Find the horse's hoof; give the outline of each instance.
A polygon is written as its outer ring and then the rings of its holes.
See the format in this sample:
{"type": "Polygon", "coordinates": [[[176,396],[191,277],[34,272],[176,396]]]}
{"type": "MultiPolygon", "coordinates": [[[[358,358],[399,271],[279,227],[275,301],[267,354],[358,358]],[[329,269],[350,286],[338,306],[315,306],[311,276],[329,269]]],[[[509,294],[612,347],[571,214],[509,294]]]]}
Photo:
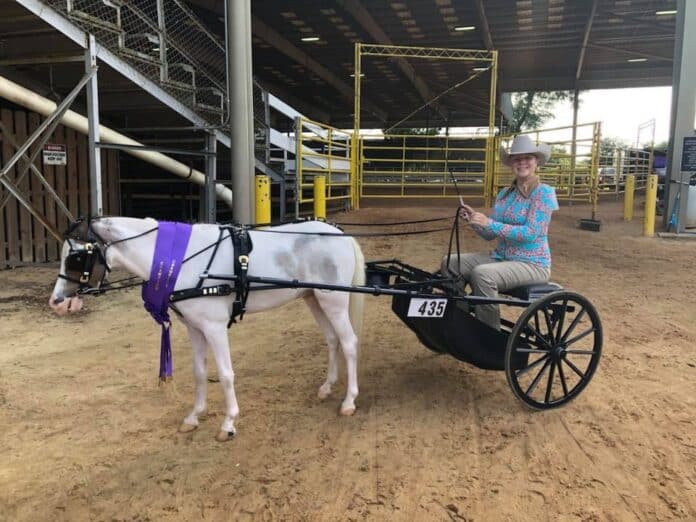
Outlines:
{"type": "Polygon", "coordinates": [[[219,442],[225,442],[233,439],[235,432],[231,432],[220,430],[216,436],[216,440],[219,442]]]}
{"type": "Polygon", "coordinates": [[[341,408],[340,413],[343,416],[351,416],[355,413],[356,409],[355,407],[351,407],[347,408],[341,408]]]}
{"type": "Polygon", "coordinates": [[[180,425],[179,430],[180,433],[189,433],[196,430],[199,427],[196,425],[188,424],[184,422],[180,425]]]}
{"type": "Polygon", "coordinates": [[[321,388],[320,388],[317,394],[318,398],[321,400],[323,400],[330,396],[331,392],[331,390],[325,390],[321,388]]]}

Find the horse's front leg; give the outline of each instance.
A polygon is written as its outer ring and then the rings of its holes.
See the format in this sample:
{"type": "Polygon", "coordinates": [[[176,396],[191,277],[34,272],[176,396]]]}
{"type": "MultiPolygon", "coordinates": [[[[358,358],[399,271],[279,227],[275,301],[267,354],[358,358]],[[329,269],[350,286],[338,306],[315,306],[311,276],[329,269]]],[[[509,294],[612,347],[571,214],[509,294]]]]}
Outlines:
{"type": "Polygon", "coordinates": [[[227,329],[225,323],[209,323],[209,326],[204,329],[204,335],[213,352],[216,361],[218,376],[224,392],[226,406],[224,419],[219,432],[216,437],[218,441],[223,442],[233,437],[236,431],[234,425],[234,421],[239,414],[239,409],[234,388],[234,374],[231,361],[227,329]]]}
{"type": "Polygon", "coordinates": [[[179,429],[180,432],[189,432],[195,430],[199,424],[199,416],[204,416],[206,412],[207,388],[207,368],[206,359],[207,345],[205,337],[201,331],[194,327],[187,325],[189,336],[192,344],[193,358],[193,370],[195,381],[195,396],[193,409],[183,421],[179,429]]]}

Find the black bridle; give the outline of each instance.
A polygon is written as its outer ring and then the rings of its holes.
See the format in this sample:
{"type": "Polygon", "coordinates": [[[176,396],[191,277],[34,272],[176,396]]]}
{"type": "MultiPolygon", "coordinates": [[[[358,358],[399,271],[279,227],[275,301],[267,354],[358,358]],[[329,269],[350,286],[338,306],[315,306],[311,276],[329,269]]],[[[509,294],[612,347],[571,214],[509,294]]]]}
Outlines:
{"type": "Polygon", "coordinates": [[[112,245],[140,237],[157,230],[157,226],[138,235],[110,242],[103,239],[92,227],[92,222],[99,218],[79,219],[70,224],[64,236],[69,247],[69,251],[64,264],[66,273],[59,273],[57,277],[78,285],[77,295],[92,294],[99,294],[112,290],[142,285],[142,282],[127,285],[113,286],[119,283],[137,278],[132,277],[112,282],[105,282],[106,277],[112,271],[106,260],[107,249],[112,245]]]}

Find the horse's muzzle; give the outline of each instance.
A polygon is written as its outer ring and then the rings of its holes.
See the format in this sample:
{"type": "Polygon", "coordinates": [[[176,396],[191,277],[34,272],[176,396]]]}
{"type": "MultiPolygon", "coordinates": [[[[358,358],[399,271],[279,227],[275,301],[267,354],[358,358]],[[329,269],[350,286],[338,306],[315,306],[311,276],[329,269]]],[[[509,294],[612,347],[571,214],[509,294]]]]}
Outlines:
{"type": "Polygon", "coordinates": [[[78,312],[82,309],[83,303],[82,299],[78,296],[64,298],[51,296],[48,303],[52,310],[59,316],[63,316],[69,313],[73,313],[78,312]]]}

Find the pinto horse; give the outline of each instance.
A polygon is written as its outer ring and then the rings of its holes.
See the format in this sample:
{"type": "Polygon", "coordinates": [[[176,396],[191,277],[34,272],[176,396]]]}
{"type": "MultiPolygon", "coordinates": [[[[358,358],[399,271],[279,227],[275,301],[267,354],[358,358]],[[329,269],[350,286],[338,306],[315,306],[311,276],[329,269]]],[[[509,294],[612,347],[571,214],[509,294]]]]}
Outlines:
{"type": "MultiPolygon", "coordinates": [[[[62,248],[60,273],[49,301],[50,307],[61,316],[82,309],[81,290],[98,287],[105,271],[111,268],[121,268],[146,281],[151,272],[156,241],[158,222],[152,219],[109,217],[81,223],[82,232],[70,233],[62,248]],[[76,268],[74,262],[65,262],[71,256],[96,249],[97,253],[87,275],[76,268]]],[[[352,237],[343,236],[339,229],[318,220],[248,231],[254,246],[249,256],[248,275],[291,281],[295,280],[316,284],[363,285],[365,276],[363,255],[359,246],[352,237]]],[[[320,399],[327,398],[338,377],[337,347],[340,343],[346,362],[347,390],[339,411],[343,415],[353,415],[358,392],[357,369],[358,339],[362,323],[363,294],[305,288],[278,288],[255,291],[253,282],[246,303],[246,313],[259,312],[277,307],[299,298],[303,298],[326,337],[329,351],[329,361],[326,379],[317,391],[320,399]]],[[[235,298],[234,294],[227,296],[205,296],[177,302],[175,306],[180,319],[187,327],[193,350],[193,369],[195,381],[195,398],[193,408],[180,425],[180,432],[190,432],[198,427],[200,417],[205,414],[207,396],[206,353],[209,346],[214,354],[219,380],[225,396],[225,417],[216,438],[220,441],[229,440],[235,433],[234,421],[240,415],[234,388],[234,374],[231,362],[227,327],[235,298]]],[[[220,228],[216,225],[198,224],[193,226],[184,259],[199,253],[182,264],[174,290],[194,288],[211,260],[213,245],[220,240],[220,228]]],[[[231,275],[234,271],[234,248],[231,239],[220,241],[209,271],[211,275],[231,275]]],[[[206,279],[202,287],[215,286],[225,281],[206,279]]]]}

